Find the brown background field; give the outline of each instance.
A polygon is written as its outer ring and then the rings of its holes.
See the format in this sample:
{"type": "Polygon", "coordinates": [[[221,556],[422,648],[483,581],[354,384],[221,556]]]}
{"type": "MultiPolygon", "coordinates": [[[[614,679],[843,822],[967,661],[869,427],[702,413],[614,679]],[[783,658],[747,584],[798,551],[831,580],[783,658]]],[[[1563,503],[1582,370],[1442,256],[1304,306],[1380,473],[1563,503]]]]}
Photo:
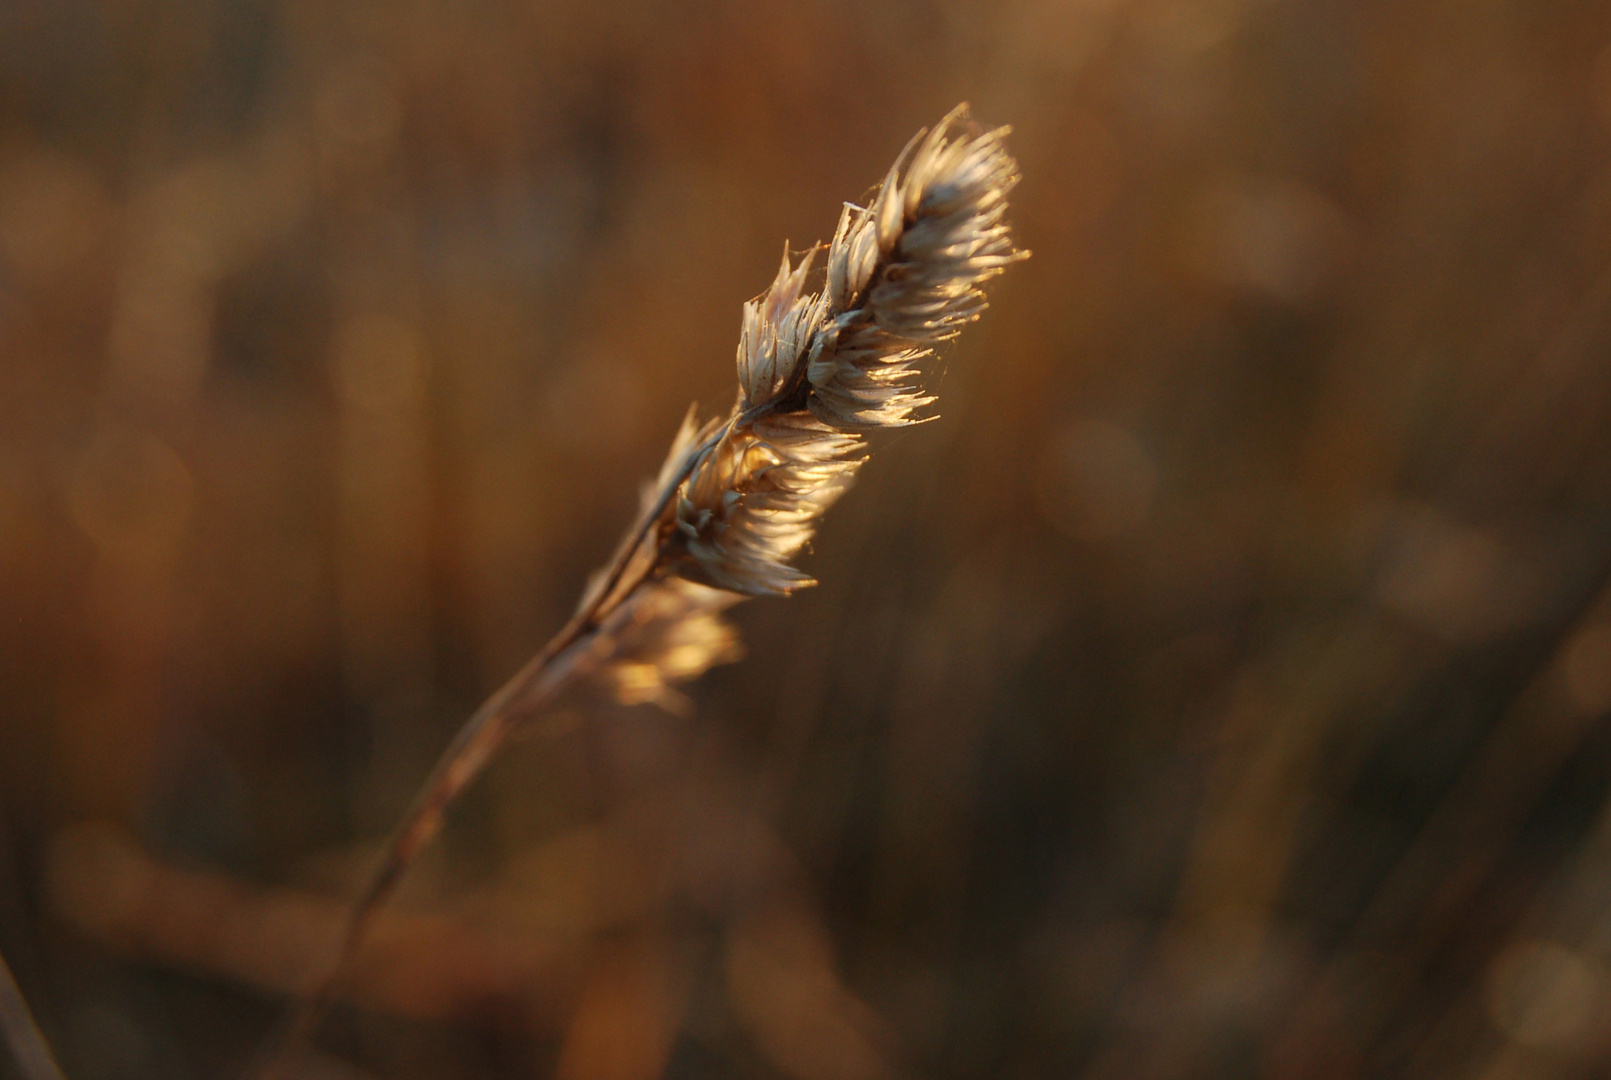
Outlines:
{"type": "Polygon", "coordinates": [[[820,589],[738,609],[749,657],[695,684],[686,716],[577,699],[474,788],[377,930],[310,1076],[800,1079],[1579,1078],[1611,1064],[1611,6],[1600,0],[609,0],[599,3],[25,0],[0,9],[0,942],[73,1080],[234,1078],[332,943],[340,903],[455,725],[556,628],[625,523],[690,399],[726,407],[741,303],[769,281],[782,243],[821,240],[915,130],[967,99],[983,123],[1010,123],[1024,175],[1012,219],[1032,258],[1000,280],[991,310],[936,366],[943,419],[885,441],[806,559],[820,589]]]}

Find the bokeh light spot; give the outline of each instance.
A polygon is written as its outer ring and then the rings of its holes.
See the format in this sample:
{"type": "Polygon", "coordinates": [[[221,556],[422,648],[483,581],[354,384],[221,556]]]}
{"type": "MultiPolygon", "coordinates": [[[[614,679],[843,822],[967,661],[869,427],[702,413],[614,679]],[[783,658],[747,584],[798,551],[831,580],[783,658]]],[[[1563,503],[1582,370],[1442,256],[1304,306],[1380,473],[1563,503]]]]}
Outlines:
{"type": "Polygon", "coordinates": [[[1146,521],[1151,511],[1158,477],[1152,457],[1129,430],[1104,420],[1082,420],[1071,425],[1053,437],[1043,456],[1038,494],[1043,514],[1063,532],[1080,540],[1107,540],[1133,532],[1146,521]]]}
{"type": "Polygon", "coordinates": [[[193,483],[189,469],[170,446],[150,433],[124,429],[105,430],[93,439],[80,456],[67,484],[67,500],[74,522],[109,556],[139,559],[169,555],[185,531],[191,508],[193,483]]]}
{"type": "Polygon", "coordinates": [[[1584,1033],[1604,991],[1600,973],[1578,954],[1552,941],[1524,940],[1506,948],[1491,965],[1487,979],[1488,1011],[1494,1024],[1514,1040],[1528,1046],[1543,1048],[1566,1048],[1584,1033]]]}

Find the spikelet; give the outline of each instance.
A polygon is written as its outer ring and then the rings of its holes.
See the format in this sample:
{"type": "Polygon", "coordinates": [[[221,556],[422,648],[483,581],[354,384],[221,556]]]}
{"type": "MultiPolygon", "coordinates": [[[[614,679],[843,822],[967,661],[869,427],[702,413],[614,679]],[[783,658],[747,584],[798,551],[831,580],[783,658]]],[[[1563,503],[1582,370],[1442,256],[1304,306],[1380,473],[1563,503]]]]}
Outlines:
{"type": "Polygon", "coordinates": [[[674,689],[675,685],[696,678],[711,666],[740,659],[743,651],[735,628],[720,613],[741,599],[740,595],[673,576],[639,588],[614,614],[615,635],[623,646],[599,677],[616,698],[626,704],[656,704],[675,712],[686,712],[689,703],[674,689]]]}
{"type": "Polygon", "coordinates": [[[859,438],[832,429],[805,411],[768,414],[748,423],[733,423],[688,479],[676,504],[676,534],[670,546],[672,566],[685,577],[745,595],[785,595],[815,582],[788,562],[809,542],[818,518],[846,490],[861,460],[859,438]]]}
{"type": "Polygon", "coordinates": [[[823,321],[827,305],[826,295],[801,294],[817,251],[809,250],[796,268],[791,268],[787,244],[776,279],[765,293],[744,305],[737,364],[741,405],[750,408],[767,405],[776,399],[797,372],[805,352],[823,321]]]}

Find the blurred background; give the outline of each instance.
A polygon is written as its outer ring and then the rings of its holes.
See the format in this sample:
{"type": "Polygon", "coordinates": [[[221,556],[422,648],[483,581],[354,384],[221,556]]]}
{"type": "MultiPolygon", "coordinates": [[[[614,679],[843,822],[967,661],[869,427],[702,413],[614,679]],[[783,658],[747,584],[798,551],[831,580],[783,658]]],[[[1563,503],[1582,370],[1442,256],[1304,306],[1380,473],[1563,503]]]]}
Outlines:
{"type": "Polygon", "coordinates": [[[577,698],[473,788],[374,932],[309,1077],[810,1080],[1585,1077],[1611,1069],[1611,127],[1611,7],[1599,0],[604,0],[215,0],[13,0],[0,6],[0,944],[72,1080],[235,1077],[331,949],[342,902],[455,726],[558,627],[631,514],[689,401],[728,406],[741,303],[770,281],[782,243],[822,240],[916,129],[968,99],[983,124],[1010,123],[1024,175],[1012,217],[1033,258],[999,280],[992,308],[936,365],[942,420],[884,441],[805,559],[819,589],[737,609],[749,656],[692,686],[685,716],[577,698]]]}

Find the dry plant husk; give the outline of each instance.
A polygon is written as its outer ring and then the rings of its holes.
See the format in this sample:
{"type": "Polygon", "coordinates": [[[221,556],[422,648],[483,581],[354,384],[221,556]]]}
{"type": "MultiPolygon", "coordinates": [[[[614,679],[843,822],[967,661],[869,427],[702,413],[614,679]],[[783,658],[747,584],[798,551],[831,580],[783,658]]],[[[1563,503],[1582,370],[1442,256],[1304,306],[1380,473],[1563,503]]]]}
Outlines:
{"type": "Polygon", "coordinates": [[[386,847],[364,893],[355,901],[341,950],[329,973],[296,1015],[281,1046],[289,1052],[313,1034],[371,918],[423,845],[434,835],[446,806],[482,770],[506,738],[568,688],[587,678],[601,682],[623,701],[681,705],[675,686],[740,655],[738,637],[722,612],[745,597],[786,595],[815,582],[792,562],[809,541],[822,514],[848,489],[866,456],[868,433],[931,420],[919,364],[986,308],[982,285],[1028,253],[1015,249],[1004,214],[1019,170],[1003,144],[1009,129],[979,130],[963,105],[909,143],[864,206],[847,204],[825,253],[820,290],[806,290],[820,247],[793,261],[787,248],[770,288],[744,306],[737,356],[738,397],[727,416],[700,424],[690,410],[657,477],[645,489],[638,519],[604,569],[594,575],[567,627],[466,722],[386,847]]]}

